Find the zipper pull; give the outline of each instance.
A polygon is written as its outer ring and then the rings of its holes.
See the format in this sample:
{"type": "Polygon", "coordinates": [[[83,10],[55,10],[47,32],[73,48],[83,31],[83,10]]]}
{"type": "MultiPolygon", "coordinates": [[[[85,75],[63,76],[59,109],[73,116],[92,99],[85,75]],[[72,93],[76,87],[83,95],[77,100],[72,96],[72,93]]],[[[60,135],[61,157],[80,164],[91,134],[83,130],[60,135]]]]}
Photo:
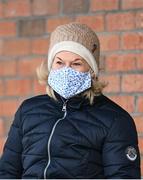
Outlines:
{"type": "Polygon", "coordinates": [[[66,109],[66,101],[63,105],[62,111],[64,111],[65,113],[66,109]]]}
{"type": "Polygon", "coordinates": [[[69,100],[66,100],[63,105],[62,111],[66,112],[67,101],[69,100]]]}

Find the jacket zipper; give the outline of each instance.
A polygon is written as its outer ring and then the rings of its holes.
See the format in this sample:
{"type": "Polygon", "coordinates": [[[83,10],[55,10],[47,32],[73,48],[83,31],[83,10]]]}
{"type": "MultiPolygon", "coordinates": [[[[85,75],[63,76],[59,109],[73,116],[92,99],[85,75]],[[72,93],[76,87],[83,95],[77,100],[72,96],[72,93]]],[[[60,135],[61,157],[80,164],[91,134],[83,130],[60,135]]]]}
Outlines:
{"type": "Polygon", "coordinates": [[[50,135],[49,138],[47,147],[48,151],[48,162],[44,170],[44,179],[46,179],[46,174],[49,166],[51,162],[51,161],[50,146],[51,142],[55,129],[57,125],[61,120],[65,119],[65,118],[67,114],[66,105],[68,100],[66,100],[63,105],[62,110],[64,112],[64,116],[56,121],[56,122],[53,127],[50,135]]]}

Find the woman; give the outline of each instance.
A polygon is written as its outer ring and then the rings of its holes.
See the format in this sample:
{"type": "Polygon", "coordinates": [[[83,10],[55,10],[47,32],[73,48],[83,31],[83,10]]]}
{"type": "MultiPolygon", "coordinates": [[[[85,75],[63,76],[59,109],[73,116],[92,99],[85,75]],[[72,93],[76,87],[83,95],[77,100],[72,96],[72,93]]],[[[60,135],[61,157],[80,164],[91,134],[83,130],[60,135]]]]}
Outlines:
{"type": "Polygon", "coordinates": [[[9,134],[0,163],[0,178],[36,178],[40,179],[53,178],[92,178],[96,179],[101,178],[140,178],[140,159],[136,129],[133,120],[127,112],[102,94],[102,90],[106,85],[98,81],[99,61],[99,52],[100,48],[98,39],[95,33],[86,25],[72,22],[74,23],[58,26],[51,35],[47,66],[43,63],[38,70],[39,81],[47,84],[47,95],[38,96],[24,101],[16,113],[15,118],[10,130],[9,134]]]}

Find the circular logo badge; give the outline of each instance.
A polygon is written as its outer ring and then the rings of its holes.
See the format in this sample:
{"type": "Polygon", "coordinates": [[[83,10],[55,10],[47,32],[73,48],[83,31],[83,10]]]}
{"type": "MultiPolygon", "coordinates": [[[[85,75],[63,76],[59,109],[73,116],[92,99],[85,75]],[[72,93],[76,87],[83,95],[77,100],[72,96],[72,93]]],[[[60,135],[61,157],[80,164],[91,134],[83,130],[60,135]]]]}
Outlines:
{"type": "Polygon", "coordinates": [[[128,147],[127,147],[126,151],[126,155],[129,160],[131,161],[135,161],[137,157],[137,152],[135,148],[131,146],[130,146],[128,147]]]}

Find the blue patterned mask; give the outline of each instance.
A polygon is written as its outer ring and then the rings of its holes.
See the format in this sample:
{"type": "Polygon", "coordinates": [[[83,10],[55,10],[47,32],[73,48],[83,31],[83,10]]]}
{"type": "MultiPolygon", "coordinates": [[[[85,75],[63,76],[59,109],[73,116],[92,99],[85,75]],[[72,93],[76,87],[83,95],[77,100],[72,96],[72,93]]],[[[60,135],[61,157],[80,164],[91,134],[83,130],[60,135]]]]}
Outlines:
{"type": "Polygon", "coordinates": [[[48,78],[48,83],[53,89],[54,90],[59,94],[66,99],[67,99],[82,92],[91,87],[91,77],[90,72],[81,72],[77,71],[70,67],[64,67],[57,70],[51,70],[49,75],[48,78]]]}

